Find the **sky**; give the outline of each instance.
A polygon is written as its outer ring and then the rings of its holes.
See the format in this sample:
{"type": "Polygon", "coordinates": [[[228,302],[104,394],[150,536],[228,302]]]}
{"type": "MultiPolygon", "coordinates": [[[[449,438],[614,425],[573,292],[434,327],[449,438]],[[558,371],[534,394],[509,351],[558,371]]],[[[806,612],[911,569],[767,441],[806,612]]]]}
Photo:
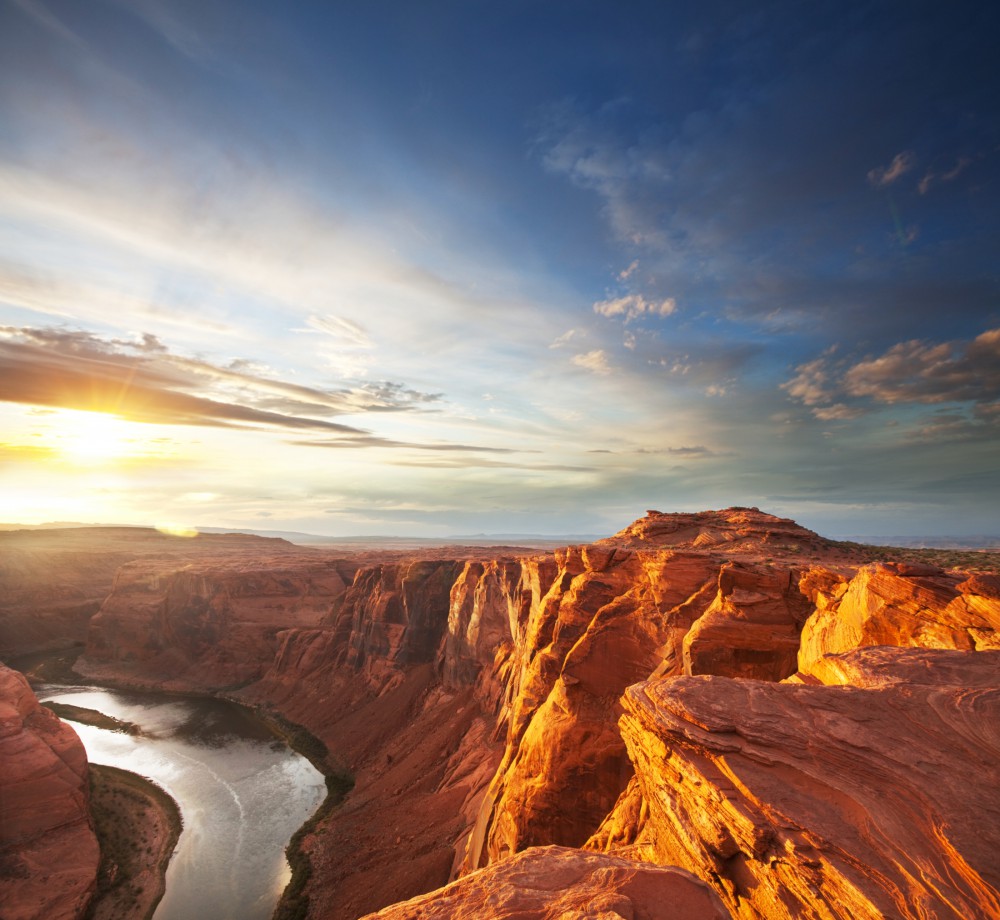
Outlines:
{"type": "Polygon", "coordinates": [[[330,535],[611,534],[651,509],[684,512],[743,504],[791,518],[826,535],[998,534],[1000,522],[1000,7],[983,2],[670,2],[566,0],[371,0],[275,3],[231,0],[0,0],[0,520],[293,530],[330,535]]]}

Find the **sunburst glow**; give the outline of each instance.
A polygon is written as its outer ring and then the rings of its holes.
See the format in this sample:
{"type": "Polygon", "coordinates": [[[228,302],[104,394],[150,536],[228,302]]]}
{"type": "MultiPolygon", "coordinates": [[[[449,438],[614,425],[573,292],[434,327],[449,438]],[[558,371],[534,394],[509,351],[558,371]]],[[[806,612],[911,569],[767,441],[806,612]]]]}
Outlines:
{"type": "Polygon", "coordinates": [[[159,453],[144,435],[141,426],[116,416],[103,413],[66,409],[52,414],[48,419],[47,430],[44,437],[48,445],[63,459],[80,466],[106,465],[133,460],[159,453]]]}

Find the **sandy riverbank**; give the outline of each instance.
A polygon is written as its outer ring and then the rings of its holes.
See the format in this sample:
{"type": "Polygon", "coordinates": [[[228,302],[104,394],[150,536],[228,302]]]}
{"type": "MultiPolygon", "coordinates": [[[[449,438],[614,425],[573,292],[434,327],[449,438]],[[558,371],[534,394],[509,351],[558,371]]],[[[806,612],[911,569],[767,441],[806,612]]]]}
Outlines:
{"type": "Polygon", "coordinates": [[[139,775],[113,767],[91,764],[91,808],[101,849],[97,894],[87,915],[88,920],[149,920],[165,891],[165,874],[182,828],[180,811],[176,803],[161,787],[139,775]]]}

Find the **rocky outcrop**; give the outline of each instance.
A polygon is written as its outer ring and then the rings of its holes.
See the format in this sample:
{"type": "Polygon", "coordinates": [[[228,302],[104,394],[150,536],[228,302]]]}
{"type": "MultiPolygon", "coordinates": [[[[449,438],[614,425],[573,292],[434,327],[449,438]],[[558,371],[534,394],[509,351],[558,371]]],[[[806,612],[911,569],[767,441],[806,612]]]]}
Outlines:
{"type": "Polygon", "coordinates": [[[975,650],[1000,648],[1000,576],[947,572],[934,566],[899,563],[878,563],[862,567],[845,587],[833,586],[833,597],[817,585],[815,593],[823,599],[803,628],[798,667],[805,672],[824,656],[866,646],[890,645],[894,646],[975,650]]]}
{"type": "Polygon", "coordinates": [[[729,562],[724,565],[719,576],[717,597],[684,638],[684,674],[711,674],[779,681],[796,671],[800,631],[813,608],[808,597],[802,593],[796,571],[783,568],[763,567],[729,562]]]}
{"type": "Polygon", "coordinates": [[[654,510],[613,536],[597,543],[637,549],[655,547],[709,551],[730,556],[748,555],[755,559],[768,557],[805,558],[821,554],[828,560],[853,557],[851,552],[790,520],[765,513],[754,507],[733,507],[718,511],[707,511],[692,513],[665,513],[654,510]]]}
{"type": "Polygon", "coordinates": [[[313,916],[353,917],[446,883],[455,871],[456,851],[467,836],[484,789],[495,769],[501,749],[492,738],[494,716],[483,707],[496,705],[502,684],[482,662],[493,663],[503,636],[509,637],[511,610],[520,607],[521,567],[515,560],[415,560],[366,567],[320,627],[283,633],[281,648],[264,680],[240,693],[243,699],[275,706],[328,742],[336,758],[354,774],[355,787],[331,820],[322,823],[305,843],[313,868],[308,892],[313,916]]]}
{"type": "Polygon", "coordinates": [[[89,782],[85,751],[75,732],[48,710],[40,706],[23,675],[0,664],[0,913],[5,920],[73,920],[82,915],[95,890],[99,850],[88,812],[89,782]]]}
{"type": "Polygon", "coordinates": [[[505,743],[504,756],[483,802],[465,864],[471,869],[533,845],[554,844],[580,846],[599,824],[630,777],[632,771],[616,725],[619,698],[626,687],[659,669],[678,670],[682,667],[681,640],[692,622],[708,607],[716,590],[718,567],[711,559],[691,554],[644,554],[592,546],[556,551],[553,561],[525,565],[531,600],[525,607],[495,668],[503,673],[506,689],[497,724],[505,743]]]}
{"type": "Polygon", "coordinates": [[[715,886],[735,918],[964,918],[1000,916],[1000,800],[1000,654],[875,648],[840,655],[811,674],[812,685],[702,677],[644,682],[628,689],[621,726],[637,778],[591,846],[612,848],[622,844],[647,861],[682,866],[715,886]],[[819,685],[821,677],[837,685],[819,685]]]}
{"type": "Polygon", "coordinates": [[[578,920],[727,920],[729,915],[716,895],[708,886],[679,869],[652,866],[609,856],[554,846],[529,849],[505,861],[476,872],[440,890],[368,915],[364,920],[452,920],[459,917],[469,920],[578,920]]]}

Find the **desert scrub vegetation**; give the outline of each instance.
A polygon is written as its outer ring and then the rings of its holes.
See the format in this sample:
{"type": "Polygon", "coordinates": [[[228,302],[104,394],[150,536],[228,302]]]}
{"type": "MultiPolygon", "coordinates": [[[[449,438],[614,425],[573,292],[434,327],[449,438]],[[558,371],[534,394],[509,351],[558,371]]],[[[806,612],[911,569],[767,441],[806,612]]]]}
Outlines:
{"type": "Polygon", "coordinates": [[[980,550],[939,549],[933,548],[911,548],[862,544],[850,542],[841,542],[835,544],[865,557],[872,562],[897,562],[937,566],[943,569],[950,570],[1000,574],[1000,552],[980,550]]]}
{"type": "Polygon", "coordinates": [[[101,853],[96,894],[86,916],[87,920],[150,920],[164,892],[164,876],[182,827],[180,811],[175,801],[157,785],[134,773],[107,766],[90,764],[90,805],[101,853]]]}

